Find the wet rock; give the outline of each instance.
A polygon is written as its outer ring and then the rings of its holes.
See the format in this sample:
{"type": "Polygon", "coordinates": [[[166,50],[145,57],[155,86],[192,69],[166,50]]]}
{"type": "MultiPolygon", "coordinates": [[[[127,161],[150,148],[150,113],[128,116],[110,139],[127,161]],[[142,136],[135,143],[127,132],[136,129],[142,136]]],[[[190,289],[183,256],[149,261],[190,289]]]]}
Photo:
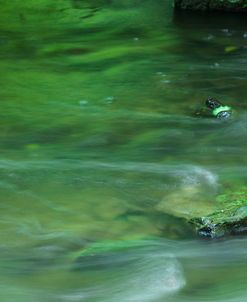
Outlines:
{"type": "Polygon", "coordinates": [[[216,238],[228,235],[244,234],[247,233],[247,195],[245,190],[241,192],[231,193],[222,194],[217,197],[216,202],[221,203],[221,209],[212,213],[208,215],[190,219],[190,222],[195,226],[197,231],[199,235],[207,237],[216,238]]]}
{"type": "MultiPolygon", "coordinates": [[[[215,194],[208,192],[199,184],[186,184],[177,189],[176,191],[166,195],[156,206],[155,210],[161,213],[185,220],[193,227],[200,236],[207,237],[216,238],[224,236],[247,233],[247,187],[231,188],[225,189],[223,194],[215,194]]],[[[208,187],[208,191],[213,190],[208,187]]]]}
{"type": "Polygon", "coordinates": [[[216,212],[206,217],[195,218],[190,221],[195,225],[199,235],[213,238],[217,238],[228,235],[235,235],[240,234],[247,233],[247,207],[244,207],[245,216],[239,215],[239,211],[243,210],[242,208],[236,209],[238,210],[232,212],[228,212],[228,215],[225,214],[225,211],[220,212],[216,212]]]}
{"type": "Polygon", "coordinates": [[[229,11],[238,12],[247,12],[246,1],[244,0],[174,0],[174,4],[176,9],[195,10],[206,11],[211,10],[229,11]]]}

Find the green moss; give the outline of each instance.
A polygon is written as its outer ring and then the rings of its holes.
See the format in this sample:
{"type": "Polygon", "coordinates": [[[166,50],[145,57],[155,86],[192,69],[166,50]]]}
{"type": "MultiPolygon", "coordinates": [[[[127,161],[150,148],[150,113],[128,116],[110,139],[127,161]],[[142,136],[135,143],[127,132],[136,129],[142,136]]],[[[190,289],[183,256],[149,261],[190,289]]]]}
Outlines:
{"type": "Polygon", "coordinates": [[[228,191],[223,194],[217,196],[216,201],[218,203],[220,210],[214,212],[208,215],[202,217],[196,218],[191,219],[190,222],[194,224],[197,230],[200,235],[214,238],[219,237],[226,235],[237,234],[241,233],[246,232],[247,228],[247,189],[242,187],[242,190],[235,192],[228,191]]]}

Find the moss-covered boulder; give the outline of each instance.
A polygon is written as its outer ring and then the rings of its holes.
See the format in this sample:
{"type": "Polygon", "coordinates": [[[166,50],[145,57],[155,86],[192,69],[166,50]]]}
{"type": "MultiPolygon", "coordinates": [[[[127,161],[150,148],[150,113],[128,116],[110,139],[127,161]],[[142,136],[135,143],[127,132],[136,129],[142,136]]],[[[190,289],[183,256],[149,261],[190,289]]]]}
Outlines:
{"type": "Polygon", "coordinates": [[[245,0],[175,0],[175,8],[179,9],[194,10],[199,10],[203,11],[212,10],[231,11],[238,12],[247,12],[247,1],[245,0]]]}
{"type": "Polygon", "coordinates": [[[214,213],[205,217],[195,218],[190,221],[195,225],[199,235],[208,237],[215,238],[221,237],[227,235],[234,235],[243,233],[247,232],[247,206],[242,206],[244,207],[237,208],[233,210],[222,210],[214,213]]]}
{"type": "Polygon", "coordinates": [[[233,192],[229,191],[224,194],[218,195],[216,199],[216,203],[218,204],[219,210],[216,211],[208,215],[190,219],[190,222],[195,225],[197,231],[199,235],[214,238],[221,237],[227,235],[231,235],[242,234],[247,232],[247,193],[246,188],[242,190],[237,192],[233,192]]]}
{"type": "Polygon", "coordinates": [[[183,219],[194,226],[196,232],[201,236],[215,238],[227,235],[233,235],[247,232],[247,189],[245,186],[237,189],[233,188],[223,189],[221,193],[209,194],[199,185],[190,186],[186,185],[179,188],[176,192],[168,194],[156,205],[156,211],[164,213],[179,218],[183,219]]]}

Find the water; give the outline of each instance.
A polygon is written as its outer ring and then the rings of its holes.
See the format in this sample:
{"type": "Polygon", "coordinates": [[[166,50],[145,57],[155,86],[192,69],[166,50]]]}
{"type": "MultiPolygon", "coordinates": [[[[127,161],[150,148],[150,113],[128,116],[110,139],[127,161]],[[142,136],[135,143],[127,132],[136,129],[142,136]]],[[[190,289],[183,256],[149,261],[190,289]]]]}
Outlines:
{"type": "Polygon", "coordinates": [[[185,219],[210,213],[218,208],[216,197],[227,190],[246,190],[246,148],[247,118],[245,97],[246,83],[246,20],[244,15],[220,14],[173,14],[171,1],[105,1],[75,1],[62,0],[52,5],[49,0],[1,2],[0,35],[1,100],[0,221],[0,296],[2,301],[85,301],[89,302],[134,301],[246,301],[246,241],[244,237],[210,241],[200,240],[185,219]],[[193,114],[209,95],[218,97],[235,110],[233,121],[221,124],[217,120],[196,118],[193,114]]]}

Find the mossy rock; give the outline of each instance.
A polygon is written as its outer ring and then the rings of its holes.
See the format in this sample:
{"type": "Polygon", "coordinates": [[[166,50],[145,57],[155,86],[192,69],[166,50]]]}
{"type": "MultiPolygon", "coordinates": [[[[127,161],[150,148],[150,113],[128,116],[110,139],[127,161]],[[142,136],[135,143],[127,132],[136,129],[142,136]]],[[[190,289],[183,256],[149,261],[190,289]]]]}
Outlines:
{"type": "Polygon", "coordinates": [[[245,0],[174,0],[174,4],[176,9],[195,10],[206,11],[211,10],[225,11],[242,12],[247,12],[247,1],[245,0]]]}
{"type": "Polygon", "coordinates": [[[226,189],[221,193],[216,195],[212,194],[207,194],[205,190],[200,186],[196,185],[192,186],[185,185],[180,187],[177,191],[166,195],[155,207],[156,211],[178,218],[183,219],[193,226],[198,234],[201,236],[215,238],[230,235],[238,234],[247,232],[247,189],[245,186],[241,187],[237,190],[233,187],[226,189]]]}
{"type": "Polygon", "coordinates": [[[190,219],[190,223],[194,224],[199,235],[208,237],[215,238],[221,237],[227,235],[233,235],[247,233],[247,190],[242,190],[237,192],[229,192],[217,196],[216,201],[221,209],[212,213],[208,215],[190,219]]]}

